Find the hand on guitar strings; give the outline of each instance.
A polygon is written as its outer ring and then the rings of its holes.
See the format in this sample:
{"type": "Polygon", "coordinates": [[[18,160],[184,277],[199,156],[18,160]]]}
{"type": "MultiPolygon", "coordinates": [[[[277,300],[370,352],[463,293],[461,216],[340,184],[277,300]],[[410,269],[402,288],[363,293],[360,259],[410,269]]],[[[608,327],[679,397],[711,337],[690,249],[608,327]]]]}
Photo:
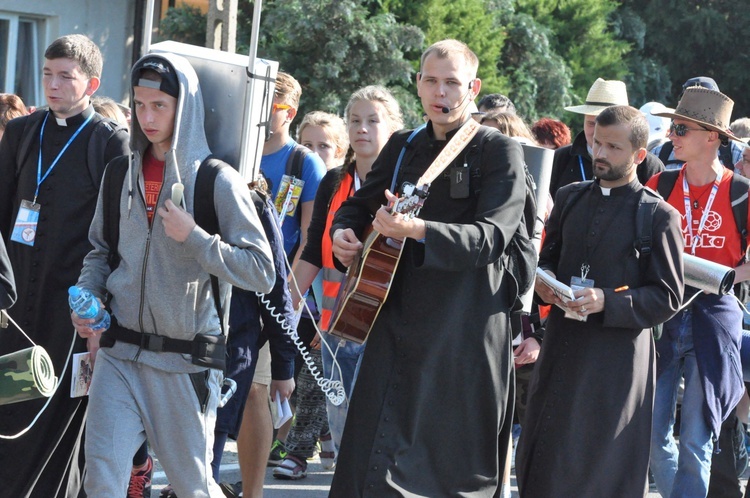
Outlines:
{"type": "Polygon", "coordinates": [[[338,229],[334,232],[332,240],[332,248],[334,255],[344,266],[349,267],[353,262],[358,252],[362,249],[363,245],[357,238],[353,230],[349,228],[345,229],[338,229]]]}
{"type": "Polygon", "coordinates": [[[391,208],[399,198],[388,190],[386,190],[385,195],[388,201],[388,206],[382,206],[376,213],[373,222],[373,228],[381,234],[387,237],[402,239],[409,237],[418,240],[424,238],[426,233],[424,220],[414,217],[406,217],[400,213],[392,213],[391,208]]]}

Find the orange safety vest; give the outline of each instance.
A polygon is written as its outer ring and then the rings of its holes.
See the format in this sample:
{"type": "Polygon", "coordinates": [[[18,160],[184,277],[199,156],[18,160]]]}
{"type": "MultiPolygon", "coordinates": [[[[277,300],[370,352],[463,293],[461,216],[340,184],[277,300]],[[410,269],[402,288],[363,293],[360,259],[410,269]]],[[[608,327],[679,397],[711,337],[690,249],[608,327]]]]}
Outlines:
{"type": "Polygon", "coordinates": [[[333,310],[341,285],[346,275],[335,268],[333,259],[332,242],[330,232],[335,214],[344,201],[354,194],[353,183],[353,174],[347,173],[342,179],[337,191],[332,196],[328,211],[326,223],[321,243],[322,248],[323,292],[321,315],[319,326],[321,330],[327,331],[329,328],[333,310]]]}

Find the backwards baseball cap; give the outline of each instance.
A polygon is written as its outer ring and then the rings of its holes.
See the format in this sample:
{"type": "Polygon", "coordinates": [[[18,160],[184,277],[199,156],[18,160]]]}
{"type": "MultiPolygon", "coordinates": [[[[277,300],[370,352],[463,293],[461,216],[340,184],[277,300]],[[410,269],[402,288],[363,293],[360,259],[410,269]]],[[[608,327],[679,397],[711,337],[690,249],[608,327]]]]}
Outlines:
{"type": "Polygon", "coordinates": [[[179,82],[175,70],[167,60],[161,57],[153,55],[147,55],[142,58],[135,64],[131,73],[131,83],[133,87],[139,86],[157,89],[175,98],[179,98],[179,82]],[[157,73],[161,78],[160,82],[142,78],[142,73],[147,70],[151,70],[157,73]]]}
{"type": "Polygon", "coordinates": [[[721,91],[713,78],[703,76],[699,76],[688,79],[683,85],[682,89],[683,91],[690,87],[697,86],[705,88],[716,91],[721,91]]]}

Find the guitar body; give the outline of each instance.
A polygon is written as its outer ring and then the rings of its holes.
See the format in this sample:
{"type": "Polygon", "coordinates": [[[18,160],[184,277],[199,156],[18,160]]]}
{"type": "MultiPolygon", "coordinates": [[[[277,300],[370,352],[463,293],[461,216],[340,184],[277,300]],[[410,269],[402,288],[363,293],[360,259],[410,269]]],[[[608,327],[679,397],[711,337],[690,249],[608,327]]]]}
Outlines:
{"type": "Polygon", "coordinates": [[[365,341],[386,299],[399,261],[403,250],[403,240],[386,237],[373,230],[367,237],[363,245],[363,251],[350,267],[339,291],[331,318],[330,334],[361,344],[365,341]]]}

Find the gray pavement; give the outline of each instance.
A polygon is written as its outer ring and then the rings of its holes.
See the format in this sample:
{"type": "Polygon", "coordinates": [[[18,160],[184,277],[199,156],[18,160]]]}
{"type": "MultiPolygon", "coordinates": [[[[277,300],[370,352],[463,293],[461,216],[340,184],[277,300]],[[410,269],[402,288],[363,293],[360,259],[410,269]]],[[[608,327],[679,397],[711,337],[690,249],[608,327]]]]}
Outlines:
{"type": "MultiPolygon", "coordinates": [[[[274,478],[272,474],[273,467],[267,468],[264,484],[264,498],[327,498],[333,476],[333,471],[323,469],[317,456],[313,459],[308,461],[308,474],[306,478],[297,481],[281,480],[274,478]]],[[[221,477],[221,482],[236,482],[240,480],[239,466],[237,462],[236,442],[228,441],[222,462],[221,477]]],[[[161,490],[168,484],[166,477],[156,461],[152,492],[152,498],[158,498],[161,490]]],[[[518,495],[514,473],[511,482],[512,497],[517,498],[518,495]]],[[[653,485],[645,498],[661,498],[653,485]]],[[[750,475],[750,468],[743,475],[741,480],[743,492],[750,475]]]]}

